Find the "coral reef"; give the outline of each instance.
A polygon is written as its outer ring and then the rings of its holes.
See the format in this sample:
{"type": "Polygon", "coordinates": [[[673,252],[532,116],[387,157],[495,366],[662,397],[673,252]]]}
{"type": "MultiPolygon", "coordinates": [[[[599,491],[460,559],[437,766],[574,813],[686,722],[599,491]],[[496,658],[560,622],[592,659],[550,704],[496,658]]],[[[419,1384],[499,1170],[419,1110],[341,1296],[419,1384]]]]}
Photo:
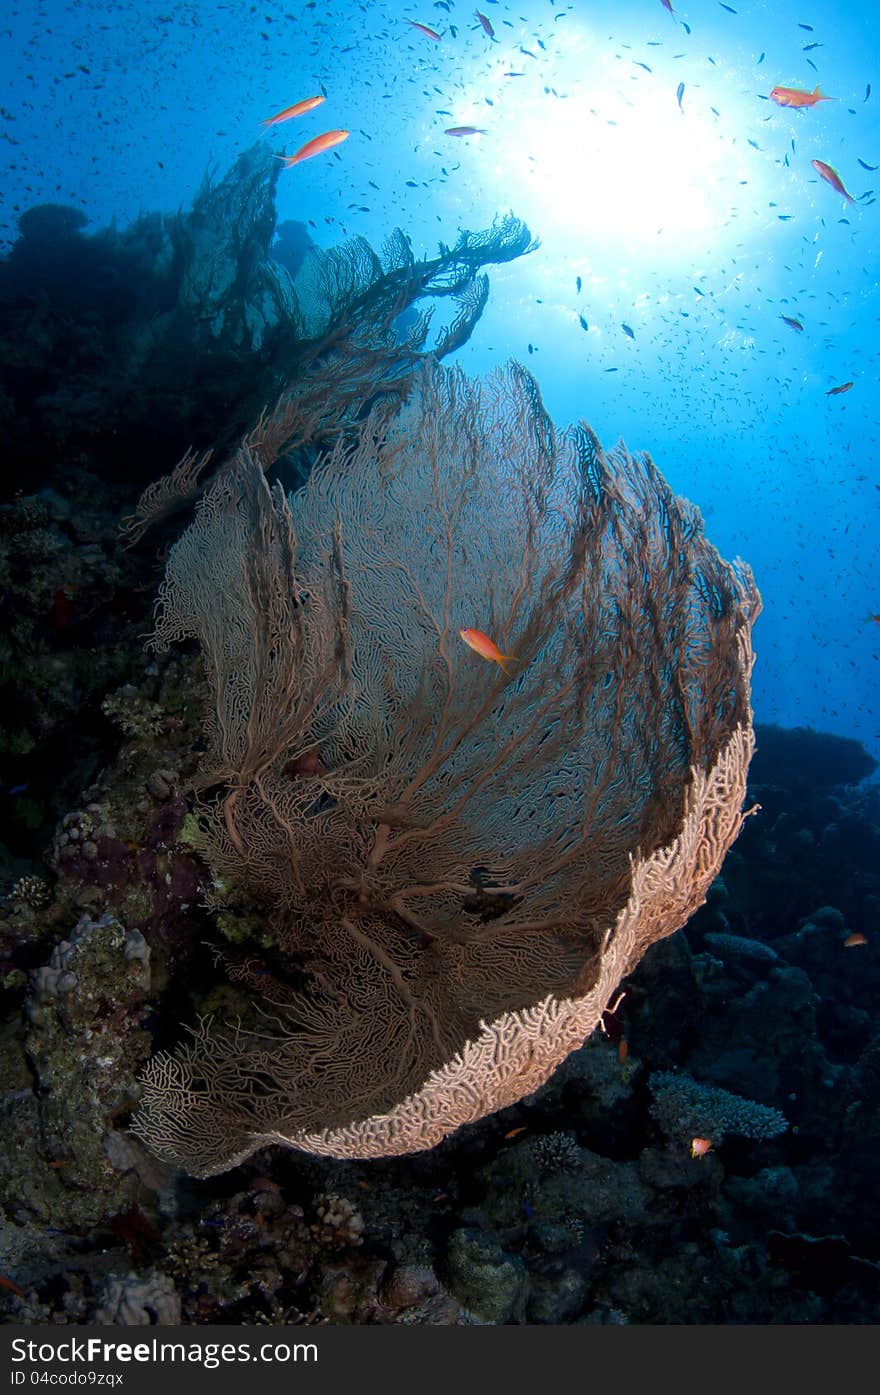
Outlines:
{"type": "Polygon", "coordinates": [[[215,184],[207,177],[190,210],[173,215],[144,214],[128,229],[85,233],[82,212],[50,204],[29,210],[20,219],[20,237],[0,266],[0,304],[4,310],[0,355],[5,387],[0,412],[7,449],[16,456],[15,487],[29,494],[82,458],[105,481],[124,480],[129,487],[155,478],[157,458],[171,461],[185,444],[227,447],[304,366],[329,351],[339,354],[350,340],[374,352],[373,368],[413,362],[428,340],[431,314],[419,311],[402,343],[394,322],[420,300],[452,300],[456,313],[430,346],[440,356],[466,342],[484,308],[489,286],[480,268],[520,256],[534,245],[524,226],[509,216],[484,233],[465,233],[431,259],[418,260],[405,233],[393,232],[377,254],[362,237],[327,252],[308,245],[290,273],[290,258],[274,255],[275,193],[280,167],[266,143],[258,142],[215,184]]]}
{"type": "MultiPolygon", "coordinates": [[[[295,379],[288,410],[309,413],[314,434],[275,467],[286,488],[301,483],[323,451],[354,445],[364,384],[379,375],[389,408],[402,402],[427,342],[424,303],[464,315],[456,334],[473,327],[485,294],[480,258],[525,251],[529,236],[512,221],[420,262],[399,234],[380,258],[363,245],[322,253],[300,226],[272,241],[271,170],[251,157],[176,218],[148,215],[130,230],[87,234],[82,213],[52,205],[24,213],[14,254],[0,266],[6,502],[0,504],[0,976],[2,995],[0,1172],[0,1313],[9,1324],[418,1324],[875,1323],[880,1285],[880,951],[880,799],[870,756],[850,741],[759,726],[747,800],[760,803],[684,931],[647,949],[587,1044],[569,1054],[548,1082],[419,1155],[361,1162],[268,1147],[222,1178],[196,1182],[160,1164],[129,1131],[142,1063],[153,1048],[168,1050],[200,1012],[256,1024],[255,1003],[287,1005],[304,980],[283,975],[266,915],[210,866],[203,807],[191,795],[204,759],[200,667],[194,655],[141,655],[160,551],[179,525],[163,518],[211,486],[213,464],[281,384],[295,379]],[[728,1129],[705,1157],[691,1158],[688,1137],[658,1127],[655,1083],[667,1075],[705,1101],[723,1092],[789,1121],[786,1131],[754,1138],[728,1129]],[[297,356],[317,350],[335,397],[323,417],[297,356]],[[173,486],[135,509],[133,493],[193,442],[173,486]],[[119,518],[134,509],[128,543],[156,518],[149,546],[120,547],[119,518]],[[301,322],[286,320],[295,291],[301,322]]],[[[503,895],[478,865],[466,896],[476,925],[492,928],[503,895]]],[[[302,760],[289,771],[298,789],[319,775],[302,760]]],[[[484,684],[504,681],[471,657],[484,684]]]]}

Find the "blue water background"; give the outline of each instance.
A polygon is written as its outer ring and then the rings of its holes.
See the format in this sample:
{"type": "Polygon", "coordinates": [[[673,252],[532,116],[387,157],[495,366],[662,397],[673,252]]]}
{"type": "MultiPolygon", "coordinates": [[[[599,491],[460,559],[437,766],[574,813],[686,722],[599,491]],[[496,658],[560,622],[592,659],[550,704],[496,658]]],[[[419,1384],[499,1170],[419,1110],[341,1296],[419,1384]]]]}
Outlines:
{"type": "MultiPolygon", "coordinates": [[[[50,200],[82,207],[94,228],[148,211],[189,206],[207,169],[219,177],[261,133],[261,118],[326,88],[324,105],[264,137],[288,152],[329,127],[352,132],[338,149],[282,172],[278,217],[302,219],[324,247],[360,233],[376,245],[398,224],[421,255],[511,208],[542,241],[533,255],[493,271],[489,308],[459,361],[471,372],[484,372],[514,355],[535,372],[555,420],[587,419],[608,446],[622,435],[631,449],[649,449],[674,488],[701,505],[712,540],[726,556],[742,555],[753,566],[766,603],[756,634],[755,708],[758,719],[854,735],[880,756],[878,583],[880,234],[879,175],[858,164],[880,165],[880,5],[813,0],[742,0],[730,9],[714,0],[683,0],[672,17],[658,0],[482,3],[496,34],[491,40],[468,4],[355,3],[273,4],[16,0],[2,18],[2,245],[13,240],[18,212],[50,200]],[[767,101],[773,85],[813,88],[836,97],[803,113],[767,101]],[[857,202],[853,208],[818,177],[812,158],[832,164],[857,202]],[[485,126],[482,136],[449,137],[446,126],[485,126]],[[406,23],[408,16],[442,33],[438,43],[406,23]],[[850,381],[851,392],[827,397],[828,389],[850,381]]],[[[174,462],[156,459],[157,477],[174,462]]]]}

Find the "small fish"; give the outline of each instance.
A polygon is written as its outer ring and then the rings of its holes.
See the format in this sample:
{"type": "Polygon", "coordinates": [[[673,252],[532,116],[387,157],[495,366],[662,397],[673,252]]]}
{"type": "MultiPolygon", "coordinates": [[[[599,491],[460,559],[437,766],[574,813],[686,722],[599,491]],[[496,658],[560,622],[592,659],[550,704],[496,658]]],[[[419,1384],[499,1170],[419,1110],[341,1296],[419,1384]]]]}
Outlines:
{"type": "Polygon", "coordinates": [[[720,6],[727,11],[732,14],[738,14],[737,10],[728,4],[724,3],[724,0],[719,0],[720,6]]]}
{"type": "Polygon", "coordinates": [[[630,339],[634,339],[635,335],[631,327],[622,322],[621,327],[623,331],[630,339]]]}
{"type": "Polygon", "coordinates": [[[326,132],[305,143],[300,149],[290,156],[278,156],[284,161],[285,169],[332,148],[348,138],[350,131],[338,129],[326,132]]]}
{"type": "Polygon", "coordinates": [[[578,293],[580,293],[582,288],[582,279],[580,275],[576,276],[576,288],[578,293]]]}
{"type": "Polygon", "coordinates": [[[791,328],[799,332],[803,332],[804,326],[799,320],[785,315],[781,315],[780,318],[791,328]]]}
{"type": "Polygon", "coordinates": [[[678,84],[676,96],[677,96],[677,102],[679,107],[683,112],[682,101],[685,89],[685,84],[683,81],[678,84]]]}
{"type": "Polygon", "coordinates": [[[0,1275],[0,1286],[11,1292],[22,1299],[26,1298],[24,1291],[14,1282],[5,1276],[0,1275]]]}
{"type": "Polygon", "coordinates": [[[527,1127],[524,1125],[513,1128],[505,1133],[503,1136],[506,1139],[511,1139],[526,1131],[527,1127]]]}
{"type": "Polygon", "coordinates": [[[494,38],[494,29],[489,19],[479,11],[475,9],[475,16],[489,38],[494,38]]]}
{"type": "Polygon", "coordinates": [[[867,937],[860,932],[854,932],[847,935],[843,942],[844,947],[850,947],[863,946],[868,944],[867,937]]]}
{"type": "Polygon", "coordinates": [[[579,314],[578,318],[581,326],[584,331],[587,332],[589,331],[589,323],[582,314],[579,314]]]}
{"type": "Polygon", "coordinates": [[[691,1142],[690,1149],[691,1157],[696,1158],[704,1156],[714,1148],[711,1140],[700,1137],[694,1137],[691,1142]]]}
{"type": "Polygon", "coordinates": [[[845,188],[837,172],[830,165],[820,160],[814,159],[810,162],[819,174],[834,190],[840,194],[851,204],[855,204],[855,200],[845,188]]]}
{"type": "Polygon", "coordinates": [[[407,19],[405,21],[424,35],[434,41],[440,41],[441,35],[431,27],[419,22],[407,19]]]}
{"type": "Polygon", "coordinates": [[[666,10],[672,15],[676,14],[675,13],[670,0],[661,0],[661,3],[666,10]]]}
{"type": "Polygon", "coordinates": [[[280,111],[274,115],[262,121],[263,127],[268,127],[288,120],[312,110],[324,102],[325,98],[322,94],[300,101],[280,111]]]}
{"type": "Polygon", "coordinates": [[[870,82],[866,86],[865,96],[863,100],[865,103],[869,99],[871,94],[872,88],[870,82]]]}
{"type": "Polygon", "coordinates": [[[799,109],[812,107],[822,101],[833,100],[837,99],[821,94],[818,84],[812,92],[807,90],[777,86],[772,89],[769,95],[771,100],[781,106],[799,109]]]}
{"type": "Polygon", "coordinates": [[[445,129],[444,134],[451,136],[460,137],[469,136],[475,134],[486,133],[486,128],[478,128],[466,125],[464,126],[456,126],[445,129]]]}
{"type": "Polygon", "coordinates": [[[466,628],[459,631],[460,636],[464,642],[483,658],[498,664],[508,676],[512,676],[506,666],[507,662],[519,662],[516,656],[502,654],[493,640],[483,632],[474,628],[466,628]]]}
{"type": "Polygon", "coordinates": [[[843,384],[826,391],[825,395],[838,395],[843,394],[852,389],[854,385],[854,381],[848,381],[843,384]]]}
{"type": "Polygon", "coordinates": [[[858,162],[865,170],[873,172],[877,170],[880,166],[875,165],[871,165],[867,163],[860,158],[858,158],[858,162]]]}
{"type": "Polygon", "coordinates": [[[625,1038],[622,1037],[618,1043],[617,1053],[620,1065],[625,1065],[627,1061],[629,1052],[628,1044],[625,1038]]]}
{"type": "Polygon", "coordinates": [[[868,618],[873,622],[880,625],[880,614],[871,614],[868,618]]]}

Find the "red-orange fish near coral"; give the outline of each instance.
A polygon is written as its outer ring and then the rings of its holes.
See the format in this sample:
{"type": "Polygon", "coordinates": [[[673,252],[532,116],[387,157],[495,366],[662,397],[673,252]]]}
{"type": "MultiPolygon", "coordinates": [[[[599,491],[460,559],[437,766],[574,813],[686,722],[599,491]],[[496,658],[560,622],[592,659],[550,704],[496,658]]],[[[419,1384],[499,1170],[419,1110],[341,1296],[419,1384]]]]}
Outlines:
{"type": "Polygon", "coordinates": [[[351,133],[347,130],[338,129],[326,132],[305,143],[300,149],[290,156],[278,156],[284,161],[285,167],[289,167],[332,148],[346,139],[351,133]]]}
{"type": "Polygon", "coordinates": [[[807,90],[775,86],[769,94],[770,99],[781,106],[799,109],[814,107],[818,102],[836,99],[821,93],[818,85],[812,92],[807,90]]]}
{"type": "Polygon", "coordinates": [[[516,656],[502,654],[493,640],[483,632],[474,628],[466,628],[459,631],[460,636],[464,642],[482,657],[498,664],[510,676],[509,670],[505,666],[507,662],[519,662],[516,656]]]}
{"type": "Polygon", "coordinates": [[[300,101],[280,111],[274,115],[262,121],[262,125],[266,127],[283,122],[312,110],[325,101],[324,95],[318,95],[300,101]]]}
{"type": "Polygon", "coordinates": [[[846,937],[843,942],[845,947],[853,947],[867,945],[868,941],[866,936],[860,932],[853,932],[846,937]]]}
{"type": "Polygon", "coordinates": [[[837,172],[830,165],[820,160],[814,159],[810,162],[819,174],[833,189],[844,197],[849,203],[854,205],[856,201],[845,188],[837,172]]]}
{"type": "Polygon", "coordinates": [[[854,385],[854,381],[849,381],[826,391],[825,395],[839,395],[848,392],[854,385]]]}
{"type": "Polygon", "coordinates": [[[406,19],[406,22],[430,39],[437,41],[441,40],[441,35],[434,29],[422,23],[406,19]]]}
{"type": "Polygon", "coordinates": [[[710,1139],[696,1137],[692,1139],[690,1151],[692,1158],[703,1157],[714,1148],[710,1139]]]}

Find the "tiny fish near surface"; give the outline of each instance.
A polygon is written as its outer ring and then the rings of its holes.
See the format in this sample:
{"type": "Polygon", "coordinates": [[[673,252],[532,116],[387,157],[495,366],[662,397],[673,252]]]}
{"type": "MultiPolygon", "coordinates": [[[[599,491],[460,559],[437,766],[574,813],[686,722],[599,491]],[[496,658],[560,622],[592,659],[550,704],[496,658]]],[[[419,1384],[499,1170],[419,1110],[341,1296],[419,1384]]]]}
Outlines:
{"type": "Polygon", "coordinates": [[[810,162],[819,174],[834,190],[840,194],[851,204],[855,204],[855,200],[844,186],[839,176],[832,166],[821,160],[814,159],[810,162]]]}
{"type": "Polygon", "coordinates": [[[441,35],[436,30],[425,24],[408,19],[405,19],[407,23],[418,30],[420,33],[434,41],[440,41],[441,35]]]}
{"type": "Polygon", "coordinates": [[[479,11],[475,9],[475,16],[479,22],[484,31],[490,39],[494,37],[494,29],[489,19],[479,11]]]}

